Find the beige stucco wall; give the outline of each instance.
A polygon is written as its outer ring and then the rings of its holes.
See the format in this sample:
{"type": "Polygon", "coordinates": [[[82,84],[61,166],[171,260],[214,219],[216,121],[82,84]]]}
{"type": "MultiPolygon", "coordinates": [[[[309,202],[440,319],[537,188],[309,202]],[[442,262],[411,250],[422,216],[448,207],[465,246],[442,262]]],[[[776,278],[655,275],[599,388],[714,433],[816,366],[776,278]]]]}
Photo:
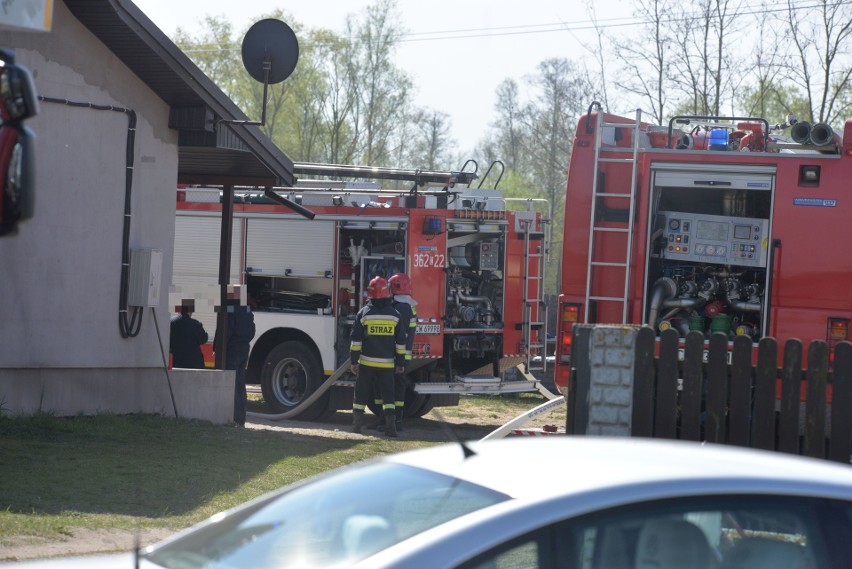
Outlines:
{"type": "MultiPolygon", "coordinates": [[[[39,96],[134,109],[137,115],[134,150],[130,247],[162,250],[163,258],[160,303],[155,312],[159,327],[159,339],[151,307],[145,310],[140,334],[135,338],[122,338],[118,324],[128,121],[128,114],[42,102],[39,115],[26,123],[36,133],[37,185],[34,217],[21,224],[18,235],[0,239],[0,411],[26,413],[26,407],[10,407],[11,403],[31,400],[18,390],[40,392],[40,381],[60,382],[94,381],[97,389],[83,388],[92,403],[63,407],[58,399],[51,409],[68,415],[93,409],[118,412],[133,407],[124,399],[135,398],[164,379],[160,341],[168,345],[169,324],[168,285],[171,281],[175,188],[177,177],[177,132],[168,128],[169,107],[137,77],[59,2],[55,4],[53,30],[48,33],[5,33],[0,43],[16,50],[17,62],[31,69],[39,96]]],[[[159,403],[136,411],[157,412],[159,403]]]]}

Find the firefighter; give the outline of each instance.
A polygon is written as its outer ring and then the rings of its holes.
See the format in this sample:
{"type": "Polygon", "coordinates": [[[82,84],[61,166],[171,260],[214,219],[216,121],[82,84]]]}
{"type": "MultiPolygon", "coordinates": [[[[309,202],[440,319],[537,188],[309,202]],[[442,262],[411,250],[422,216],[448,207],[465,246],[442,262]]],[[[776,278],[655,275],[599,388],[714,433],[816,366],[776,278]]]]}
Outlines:
{"type": "MultiPolygon", "coordinates": [[[[389,288],[393,299],[392,306],[400,313],[402,329],[406,331],[406,365],[411,361],[413,340],[416,327],[416,308],[417,303],[411,296],[411,281],[405,273],[397,273],[388,279],[389,288]]],[[[394,380],[394,402],[396,418],[396,428],[398,432],[403,429],[404,409],[404,403],[406,387],[405,377],[404,373],[395,373],[394,380]]],[[[381,416],[376,424],[369,427],[383,432],[386,428],[385,417],[381,416]]],[[[376,388],[374,403],[378,406],[383,406],[383,394],[376,388]]]]}
{"type": "MultiPolygon", "coordinates": [[[[392,276],[388,281],[391,294],[393,298],[392,306],[400,313],[401,322],[406,333],[406,347],[405,362],[406,366],[412,361],[412,349],[416,326],[416,308],[417,302],[411,296],[412,291],[410,278],[405,273],[399,273],[392,276]]],[[[394,389],[395,399],[396,427],[398,432],[403,429],[404,409],[404,403],[406,388],[405,373],[404,372],[395,374],[394,389]]]]}
{"type": "Polygon", "coordinates": [[[353,406],[353,432],[359,433],[365,424],[365,409],[376,384],[380,386],[383,401],[382,410],[387,424],[386,433],[387,437],[397,437],[395,420],[394,391],[394,372],[400,373],[404,372],[406,333],[400,323],[400,315],[392,305],[387,281],[381,277],[374,277],[367,287],[369,301],[357,314],[352,328],[350,353],[351,371],[356,376],[356,382],[353,406]]]}

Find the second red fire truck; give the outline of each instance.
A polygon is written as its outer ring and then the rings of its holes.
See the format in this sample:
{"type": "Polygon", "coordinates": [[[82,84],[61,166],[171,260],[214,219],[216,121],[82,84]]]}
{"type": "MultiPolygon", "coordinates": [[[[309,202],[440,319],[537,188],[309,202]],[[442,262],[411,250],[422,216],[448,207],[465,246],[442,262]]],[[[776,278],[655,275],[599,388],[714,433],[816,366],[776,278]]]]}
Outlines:
{"type": "Polygon", "coordinates": [[[812,125],[789,116],[785,123],[772,125],[762,118],[679,116],[663,127],[642,122],[639,111],[634,118],[606,114],[595,102],[578,123],[568,175],[561,279],[562,289],[558,307],[555,383],[566,387],[570,369],[571,331],[575,322],[648,324],[658,331],[673,328],[683,337],[690,331],[748,335],[755,341],[770,335],[782,342],[790,338],[827,340],[830,345],[848,338],[852,307],[852,249],[849,245],[848,226],[852,209],[852,119],[846,121],[842,136],[825,124],[812,125]]]}

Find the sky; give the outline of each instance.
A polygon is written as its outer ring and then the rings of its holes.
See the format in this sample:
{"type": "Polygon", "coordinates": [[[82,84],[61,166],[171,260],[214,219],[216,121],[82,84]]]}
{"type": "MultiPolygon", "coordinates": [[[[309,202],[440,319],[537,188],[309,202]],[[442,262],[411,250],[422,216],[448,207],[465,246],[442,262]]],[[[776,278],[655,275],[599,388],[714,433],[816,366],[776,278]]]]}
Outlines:
{"type": "MultiPolygon", "coordinates": [[[[575,61],[585,57],[593,65],[591,56],[585,46],[595,46],[596,38],[583,0],[398,0],[397,4],[404,27],[408,33],[395,55],[396,63],[410,74],[415,84],[415,105],[448,113],[452,123],[452,138],[456,140],[464,158],[472,157],[475,146],[488,130],[494,118],[495,90],[504,79],[513,78],[519,81],[535,73],[537,65],[548,58],[566,57],[575,61]]],[[[172,38],[178,26],[193,35],[201,30],[200,22],[204,15],[223,16],[231,21],[235,30],[245,29],[264,14],[280,8],[306,27],[343,31],[347,13],[362,14],[371,1],[359,0],[132,0],[159,28],[172,38]]],[[[631,10],[628,0],[596,0],[595,5],[599,22],[616,27],[630,21],[631,10]]]]}

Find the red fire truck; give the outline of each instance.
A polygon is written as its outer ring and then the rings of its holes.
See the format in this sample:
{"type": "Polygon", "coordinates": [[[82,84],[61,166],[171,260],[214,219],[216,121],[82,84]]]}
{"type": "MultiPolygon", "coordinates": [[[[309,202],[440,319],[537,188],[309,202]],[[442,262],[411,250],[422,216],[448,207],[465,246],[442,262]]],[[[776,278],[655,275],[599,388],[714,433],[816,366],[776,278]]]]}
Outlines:
{"type": "MultiPolygon", "coordinates": [[[[498,190],[471,186],[477,174],[323,165],[297,165],[297,173],[338,178],[368,178],[405,184],[403,191],[380,189],[376,182],[302,181],[294,188],[276,189],[274,193],[313,211],[316,217],[309,221],[269,198],[267,192],[235,188],[230,282],[245,284],[257,327],[248,365],[248,383],[260,385],[265,401],[275,413],[285,413],[305,402],[298,418],[311,420],[338,409],[351,408],[353,379],[345,377],[311,405],[306,401],[349,357],[350,331],[356,311],[363,305],[366,285],[374,277],[406,272],[412,279],[417,321],[406,401],[407,416],[421,416],[435,406],[456,404],[460,393],[530,391],[540,388],[528,371],[532,359],[542,354],[546,311],[542,298],[549,239],[550,206],[545,200],[505,199],[498,190]],[[504,371],[522,364],[522,376],[504,371]]],[[[196,315],[210,332],[216,328],[215,308],[219,298],[218,274],[222,192],[215,188],[182,188],[177,194],[172,305],[187,297],[195,299],[196,315]]]]}
{"type": "Polygon", "coordinates": [[[847,339],[852,311],[852,249],[844,236],[852,211],[852,200],[847,196],[852,178],[852,119],[846,121],[842,138],[826,124],[810,124],[790,116],[784,123],[771,125],[763,118],[677,116],[663,127],[642,123],[640,110],[633,118],[604,113],[596,102],[578,122],[568,175],[565,214],[561,290],[558,307],[555,382],[561,389],[567,385],[570,363],[572,326],[577,322],[647,324],[659,331],[672,328],[684,336],[691,330],[750,335],[755,342],[768,335],[782,342],[790,338],[827,340],[831,344],[847,339]]]}

